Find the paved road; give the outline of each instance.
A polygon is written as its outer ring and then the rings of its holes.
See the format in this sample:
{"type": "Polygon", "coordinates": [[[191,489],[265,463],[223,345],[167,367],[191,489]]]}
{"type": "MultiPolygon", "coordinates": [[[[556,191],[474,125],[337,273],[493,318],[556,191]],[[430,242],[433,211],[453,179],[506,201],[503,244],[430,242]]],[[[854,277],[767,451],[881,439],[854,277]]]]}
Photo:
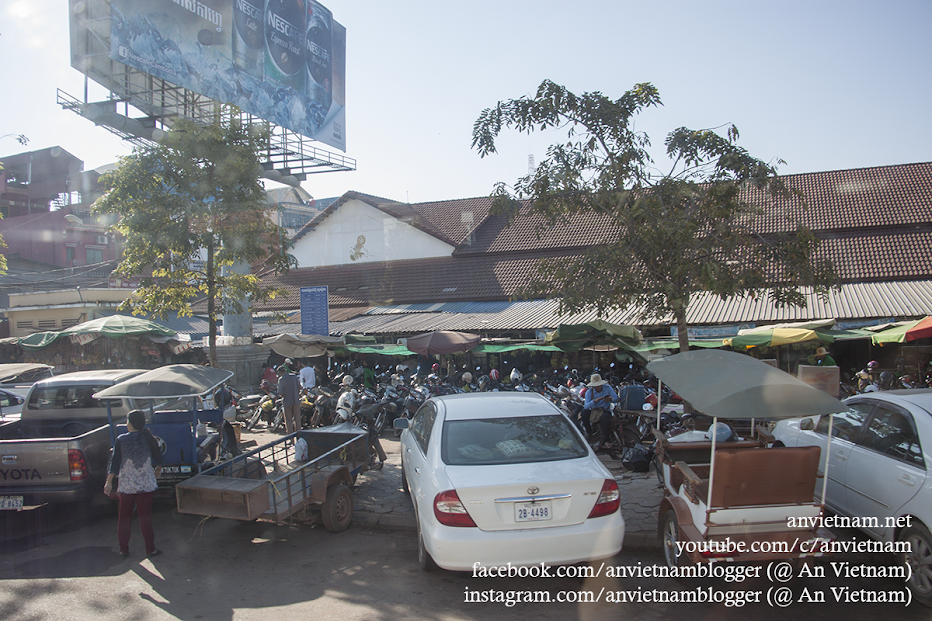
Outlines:
{"type": "Polygon", "coordinates": [[[608,567],[622,566],[638,570],[661,564],[658,552],[626,551],[603,567],[598,578],[479,578],[467,573],[423,572],[417,567],[415,539],[410,532],[373,530],[359,524],[338,535],[317,527],[248,523],[183,515],[163,504],[155,513],[157,540],[164,555],[152,560],[142,558],[138,531],[133,534],[131,558],[122,561],[115,548],[115,517],[110,511],[93,519],[76,519],[58,511],[39,510],[28,515],[0,515],[3,524],[25,533],[17,538],[9,529],[0,544],[0,615],[4,620],[63,619],[79,621],[144,621],[168,619],[238,621],[320,618],[435,621],[516,619],[526,616],[547,620],[625,618],[633,614],[646,621],[676,614],[742,621],[748,617],[785,621],[802,615],[814,619],[846,617],[848,621],[866,621],[889,615],[903,621],[928,620],[930,611],[914,605],[831,603],[831,587],[870,588],[874,593],[903,587],[898,581],[821,578],[799,578],[790,585],[795,598],[808,591],[828,596],[828,603],[795,603],[787,610],[775,609],[765,603],[753,603],[740,608],[717,604],[667,603],[637,603],[630,600],[655,594],[711,593],[720,598],[741,589],[763,599],[774,584],[761,577],[731,584],[721,579],[680,580],[644,577],[608,577],[608,567]],[[531,597],[538,601],[508,607],[506,598],[531,597]],[[556,602],[560,598],[599,598],[597,603],[556,602]],[[630,601],[616,604],[619,594],[630,601]]]}
{"type": "MultiPolygon", "coordinates": [[[[355,493],[361,517],[347,532],[334,534],[306,524],[277,525],[179,515],[169,503],[158,506],[155,517],[157,541],[164,554],[153,560],[143,558],[138,530],[134,531],[131,557],[124,561],[117,555],[114,509],[81,512],[72,507],[43,508],[22,513],[0,512],[0,617],[5,620],[62,619],[105,621],[174,619],[195,620],[311,619],[318,618],[445,621],[532,618],[546,620],[624,618],[634,614],[646,621],[676,614],[742,621],[751,613],[755,618],[785,620],[802,615],[812,619],[833,619],[841,615],[855,621],[895,615],[898,621],[928,620],[930,611],[917,605],[834,603],[834,598],[860,594],[902,593],[902,580],[835,578],[827,562],[819,564],[827,576],[798,577],[787,586],[795,602],[783,610],[762,602],[739,607],[718,603],[643,603],[646,597],[710,596],[735,599],[738,590],[751,592],[750,597],[765,600],[769,590],[783,586],[761,577],[735,583],[719,579],[683,579],[609,576],[609,570],[622,565],[636,572],[662,565],[659,551],[628,547],[589,578],[482,578],[467,573],[423,572],[417,567],[415,539],[402,523],[406,514],[388,481],[393,471],[390,463],[382,473],[367,474],[355,493]],[[378,489],[391,494],[391,510],[378,513],[378,489]],[[529,596],[538,601],[509,606],[505,600],[529,596]],[[560,599],[592,598],[596,602],[556,602],[560,599]],[[798,601],[826,597],[825,603],[798,601]]],[[[841,557],[834,560],[882,567],[892,561],[881,557],[841,557]]],[[[622,488],[651,490],[646,478],[622,478],[622,488]]],[[[642,521],[649,523],[649,493],[642,521]]],[[[625,516],[635,524],[640,518],[634,510],[625,516]]]]}

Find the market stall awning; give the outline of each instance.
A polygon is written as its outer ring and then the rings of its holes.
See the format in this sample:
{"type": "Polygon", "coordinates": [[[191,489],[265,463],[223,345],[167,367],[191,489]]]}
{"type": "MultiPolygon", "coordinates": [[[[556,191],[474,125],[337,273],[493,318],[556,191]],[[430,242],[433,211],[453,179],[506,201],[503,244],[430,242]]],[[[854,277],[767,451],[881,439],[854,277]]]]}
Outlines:
{"type": "Polygon", "coordinates": [[[176,336],[176,331],[153,321],[137,317],[122,315],[105,316],[67,328],[59,332],[38,332],[19,339],[19,345],[25,349],[41,349],[49,346],[61,338],[76,337],[75,341],[82,344],[86,340],[79,337],[88,337],[90,341],[100,336],[115,339],[128,336],[151,334],[161,336],[176,336]]]}
{"type": "Polygon", "coordinates": [[[344,347],[336,348],[337,355],[344,355],[348,353],[373,354],[377,354],[391,356],[415,356],[416,354],[402,345],[381,344],[363,345],[354,345],[348,344],[344,347]]]}
{"type": "MultiPolygon", "coordinates": [[[[672,338],[664,338],[662,339],[649,339],[637,345],[629,348],[636,352],[641,352],[658,350],[663,349],[679,349],[679,340],[672,338]]],[[[725,346],[721,339],[702,340],[696,339],[689,339],[689,348],[717,348],[725,346]]]]}
{"type": "Polygon", "coordinates": [[[496,353],[504,353],[518,350],[541,351],[549,351],[551,352],[562,351],[558,346],[532,343],[514,343],[512,344],[481,344],[470,350],[476,353],[485,353],[489,354],[496,353]]]}
{"type": "Polygon", "coordinates": [[[633,326],[609,323],[601,319],[597,319],[583,324],[561,324],[555,331],[546,333],[545,344],[554,345],[563,351],[572,352],[596,345],[615,345],[629,349],[633,346],[642,342],[643,338],[639,330],[633,326]]]}
{"type": "Polygon", "coordinates": [[[287,358],[301,358],[322,356],[326,353],[327,349],[344,346],[346,342],[344,338],[319,335],[308,335],[280,334],[275,336],[264,338],[262,343],[271,347],[274,352],[287,358]]]}
{"type": "Polygon", "coordinates": [[[872,335],[872,344],[879,345],[890,343],[901,343],[924,338],[932,337],[932,317],[927,316],[925,318],[890,328],[872,335]]]}
{"type": "Polygon", "coordinates": [[[810,341],[833,342],[834,338],[830,333],[798,328],[778,328],[771,329],[748,331],[735,337],[723,340],[724,344],[736,348],[742,347],[749,348],[761,346],[766,347],[788,344],[792,344],[810,341]]]}

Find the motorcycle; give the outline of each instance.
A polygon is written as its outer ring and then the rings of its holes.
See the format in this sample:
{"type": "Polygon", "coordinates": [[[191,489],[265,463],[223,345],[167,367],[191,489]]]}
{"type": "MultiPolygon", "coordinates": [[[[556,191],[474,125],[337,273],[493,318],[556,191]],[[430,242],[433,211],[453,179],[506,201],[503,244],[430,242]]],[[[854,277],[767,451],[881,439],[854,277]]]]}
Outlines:
{"type": "MultiPolygon", "coordinates": [[[[282,411],[281,404],[281,399],[275,391],[270,383],[263,381],[261,387],[266,392],[260,399],[246,425],[246,431],[252,431],[260,420],[264,420],[269,427],[274,423],[277,414],[282,411]]],[[[281,417],[283,424],[283,414],[281,417]]]]}

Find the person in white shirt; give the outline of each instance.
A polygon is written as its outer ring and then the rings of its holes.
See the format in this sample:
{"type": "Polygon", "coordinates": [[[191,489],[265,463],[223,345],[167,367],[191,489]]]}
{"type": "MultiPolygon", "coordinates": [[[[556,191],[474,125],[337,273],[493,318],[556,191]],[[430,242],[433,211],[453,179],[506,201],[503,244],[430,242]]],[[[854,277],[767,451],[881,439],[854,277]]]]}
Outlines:
{"type": "Polygon", "coordinates": [[[302,388],[310,389],[316,385],[316,375],[314,367],[312,364],[307,364],[302,367],[299,375],[302,388]]]}

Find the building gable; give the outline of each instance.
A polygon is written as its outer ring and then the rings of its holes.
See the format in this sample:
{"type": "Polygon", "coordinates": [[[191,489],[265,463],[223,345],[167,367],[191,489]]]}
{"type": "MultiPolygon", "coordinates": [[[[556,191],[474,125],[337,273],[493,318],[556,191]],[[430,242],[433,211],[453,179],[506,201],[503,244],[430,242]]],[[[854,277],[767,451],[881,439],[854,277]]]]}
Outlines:
{"type": "Polygon", "coordinates": [[[291,252],[297,258],[299,267],[315,267],[450,256],[455,248],[451,243],[438,237],[384,209],[380,209],[358,198],[351,197],[344,201],[340,201],[326,217],[315,221],[313,227],[302,231],[301,235],[296,237],[291,252]]]}

